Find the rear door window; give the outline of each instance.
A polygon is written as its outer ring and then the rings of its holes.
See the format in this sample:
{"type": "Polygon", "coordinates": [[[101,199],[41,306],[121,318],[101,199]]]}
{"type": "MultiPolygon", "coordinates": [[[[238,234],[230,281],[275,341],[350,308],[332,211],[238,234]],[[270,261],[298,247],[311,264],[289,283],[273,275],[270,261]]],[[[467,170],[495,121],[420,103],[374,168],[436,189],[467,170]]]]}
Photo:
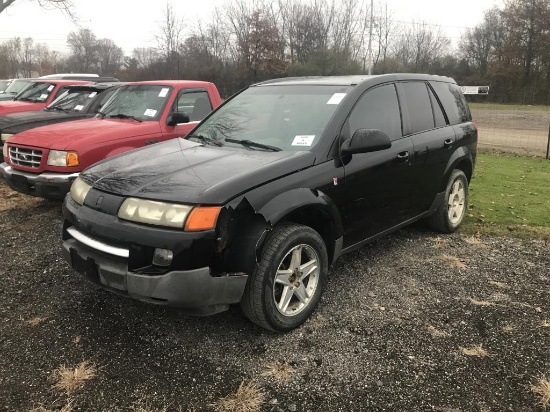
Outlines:
{"type": "Polygon", "coordinates": [[[411,134],[433,129],[434,127],[434,118],[432,110],[432,107],[429,96],[427,86],[424,82],[406,82],[408,83],[401,83],[405,93],[405,102],[406,100],[410,120],[411,134]]]}
{"type": "Polygon", "coordinates": [[[367,91],[359,100],[353,109],[349,119],[351,136],[358,129],[377,129],[387,134],[392,141],[402,137],[401,114],[395,87],[393,84],[387,84],[367,91]]]}
{"type": "Polygon", "coordinates": [[[450,124],[453,125],[465,122],[471,121],[471,114],[460,88],[455,83],[434,82],[430,82],[440,100],[447,115],[450,124]]]}
{"type": "Polygon", "coordinates": [[[446,120],[443,112],[439,102],[438,101],[433,92],[429,87],[428,89],[429,93],[433,111],[435,124],[435,127],[442,127],[446,125],[446,120]]]}

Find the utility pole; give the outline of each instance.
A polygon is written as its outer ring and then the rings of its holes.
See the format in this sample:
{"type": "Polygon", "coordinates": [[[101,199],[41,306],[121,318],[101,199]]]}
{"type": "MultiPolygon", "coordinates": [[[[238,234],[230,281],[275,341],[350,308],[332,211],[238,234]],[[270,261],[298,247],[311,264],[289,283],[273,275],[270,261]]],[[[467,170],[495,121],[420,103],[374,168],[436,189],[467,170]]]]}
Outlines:
{"type": "Polygon", "coordinates": [[[370,25],[369,32],[368,53],[368,75],[372,75],[372,43],[373,25],[374,21],[373,16],[373,0],[371,0],[370,9],[370,25]]]}

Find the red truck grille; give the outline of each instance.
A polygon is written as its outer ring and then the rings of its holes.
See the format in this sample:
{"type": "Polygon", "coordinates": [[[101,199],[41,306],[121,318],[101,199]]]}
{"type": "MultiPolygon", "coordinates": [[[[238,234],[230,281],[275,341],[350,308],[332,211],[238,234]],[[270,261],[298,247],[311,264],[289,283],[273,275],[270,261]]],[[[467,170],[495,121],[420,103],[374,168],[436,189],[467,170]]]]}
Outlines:
{"type": "Polygon", "coordinates": [[[42,155],[42,151],[40,150],[9,146],[9,157],[11,161],[14,165],[18,165],[33,168],[39,168],[40,166],[42,155]]]}

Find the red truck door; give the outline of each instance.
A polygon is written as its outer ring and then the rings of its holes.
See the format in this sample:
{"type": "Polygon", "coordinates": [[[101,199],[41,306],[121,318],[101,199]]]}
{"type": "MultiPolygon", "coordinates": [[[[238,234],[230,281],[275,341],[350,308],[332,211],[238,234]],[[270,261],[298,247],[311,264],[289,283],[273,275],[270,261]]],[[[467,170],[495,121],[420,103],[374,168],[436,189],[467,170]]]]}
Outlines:
{"type": "Polygon", "coordinates": [[[173,114],[177,112],[186,114],[190,118],[190,123],[180,123],[174,126],[164,125],[163,140],[179,137],[184,137],[202,120],[213,110],[213,105],[209,94],[206,88],[191,88],[179,90],[170,111],[168,118],[173,114]]]}

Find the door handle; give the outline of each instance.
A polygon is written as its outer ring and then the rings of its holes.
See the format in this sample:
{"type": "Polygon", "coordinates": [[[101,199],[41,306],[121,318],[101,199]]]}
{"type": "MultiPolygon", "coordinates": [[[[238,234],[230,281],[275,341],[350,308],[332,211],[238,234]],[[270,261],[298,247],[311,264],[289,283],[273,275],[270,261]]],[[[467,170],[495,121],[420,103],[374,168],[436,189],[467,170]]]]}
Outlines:
{"type": "Polygon", "coordinates": [[[397,156],[398,161],[401,162],[405,162],[409,160],[410,155],[408,151],[406,151],[399,153],[397,156]]]}
{"type": "Polygon", "coordinates": [[[444,146],[447,147],[451,147],[454,141],[455,140],[451,138],[444,140],[444,146]]]}
{"type": "Polygon", "coordinates": [[[145,145],[149,145],[153,144],[158,143],[158,140],[152,139],[153,140],[145,141],[145,145]]]}

